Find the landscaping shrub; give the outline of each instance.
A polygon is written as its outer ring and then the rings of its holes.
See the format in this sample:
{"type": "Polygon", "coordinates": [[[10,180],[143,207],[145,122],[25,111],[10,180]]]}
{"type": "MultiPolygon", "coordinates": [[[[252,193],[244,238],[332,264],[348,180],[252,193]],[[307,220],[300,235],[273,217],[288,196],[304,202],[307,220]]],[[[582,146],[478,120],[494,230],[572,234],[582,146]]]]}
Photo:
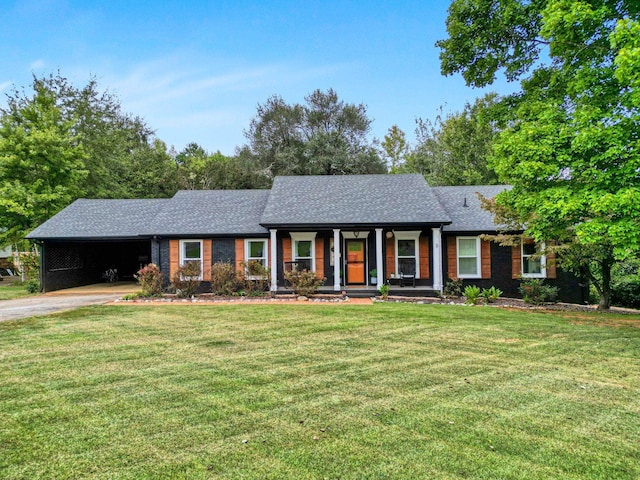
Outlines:
{"type": "Polygon", "coordinates": [[[466,299],[465,304],[477,304],[481,294],[481,290],[480,287],[473,285],[468,285],[464,290],[464,296],[466,299]]]}
{"type": "Polygon", "coordinates": [[[390,285],[388,284],[383,284],[379,289],[380,294],[383,300],[387,300],[390,290],[390,285]]]}
{"type": "Polygon", "coordinates": [[[447,280],[447,281],[443,289],[443,294],[446,296],[451,296],[460,297],[462,294],[463,280],[456,278],[451,278],[447,280]]]}
{"type": "Polygon", "coordinates": [[[40,290],[40,284],[38,280],[34,278],[32,278],[25,283],[25,287],[28,292],[31,293],[38,293],[40,290]]]}
{"type": "Polygon", "coordinates": [[[200,265],[195,262],[188,263],[180,267],[176,272],[172,279],[173,285],[176,291],[177,296],[181,298],[189,298],[194,296],[200,283],[200,276],[201,272],[200,265]]]}
{"type": "Polygon", "coordinates": [[[300,271],[296,270],[285,272],[285,277],[294,292],[299,295],[308,296],[313,295],[317,290],[317,288],[323,284],[326,278],[316,278],[315,272],[304,269],[300,271]]]}
{"type": "Polygon", "coordinates": [[[256,296],[264,294],[269,289],[270,275],[270,269],[264,266],[259,262],[254,260],[247,262],[242,262],[242,265],[244,273],[243,284],[242,286],[247,295],[252,296],[256,296]]]}
{"type": "Polygon", "coordinates": [[[519,292],[522,294],[523,300],[527,303],[538,305],[547,302],[553,302],[556,300],[558,293],[558,289],[557,287],[544,284],[542,279],[526,279],[528,280],[523,280],[519,288],[519,292]]]}
{"type": "Polygon", "coordinates": [[[239,278],[234,265],[228,262],[217,262],[212,265],[211,274],[211,284],[212,292],[217,295],[233,295],[237,290],[241,289],[241,279],[239,278]]]}
{"type": "Polygon", "coordinates": [[[499,289],[498,289],[494,286],[493,286],[488,289],[482,289],[481,296],[487,304],[489,303],[493,303],[501,296],[503,292],[499,289]]]}
{"type": "Polygon", "coordinates": [[[148,297],[159,296],[163,294],[163,281],[164,277],[158,266],[154,263],[150,263],[138,271],[134,276],[141,287],[142,291],[142,296],[148,297]]]}

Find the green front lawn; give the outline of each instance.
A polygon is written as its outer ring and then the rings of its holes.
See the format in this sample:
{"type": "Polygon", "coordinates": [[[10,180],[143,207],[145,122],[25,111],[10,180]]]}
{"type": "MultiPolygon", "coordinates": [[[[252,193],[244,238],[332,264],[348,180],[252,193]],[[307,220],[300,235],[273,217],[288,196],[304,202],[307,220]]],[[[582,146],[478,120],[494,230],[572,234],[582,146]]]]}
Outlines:
{"type": "Polygon", "coordinates": [[[640,473],[640,318],[518,312],[490,308],[394,304],[346,305],[117,306],[87,308],[47,317],[0,323],[0,478],[88,478],[343,479],[638,479],[640,473]]]}
{"type": "Polygon", "coordinates": [[[8,300],[20,298],[32,295],[27,291],[25,286],[21,283],[11,283],[4,281],[0,281],[0,300],[8,300]]]}

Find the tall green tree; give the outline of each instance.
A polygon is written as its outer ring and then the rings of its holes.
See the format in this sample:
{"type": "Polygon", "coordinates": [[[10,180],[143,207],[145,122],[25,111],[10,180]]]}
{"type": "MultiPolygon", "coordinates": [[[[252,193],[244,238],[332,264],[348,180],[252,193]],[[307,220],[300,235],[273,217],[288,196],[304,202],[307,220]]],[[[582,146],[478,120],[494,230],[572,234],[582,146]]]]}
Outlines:
{"type": "MultiPolygon", "coordinates": [[[[155,137],[150,127],[139,117],[124,112],[117,97],[107,91],[101,90],[95,78],[91,78],[86,85],[79,88],[72,84],[69,80],[58,73],[40,77],[34,76],[31,86],[32,90],[46,89],[54,96],[55,104],[59,109],[63,119],[71,123],[74,142],[82,146],[86,154],[84,162],[87,177],[84,182],[81,196],[91,198],[131,198],[137,196],[139,183],[133,174],[138,166],[135,157],[139,159],[141,155],[150,158],[157,157],[156,153],[155,137]]],[[[8,101],[25,107],[32,101],[27,89],[16,90],[8,95],[8,101]]],[[[158,184],[166,180],[165,173],[154,167],[153,170],[160,174],[155,180],[158,184]]],[[[163,166],[171,167],[163,162],[163,166]]],[[[149,172],[143,174],[148,176],[149,172]]]]}
{"type": "Polygon", "coordinates": [[[305,97],[305,104],[287,104],[280,96],[272,96],[263,104],[258,105],[257,113],[245,134],[249,143],[238,152],[245,159],[252,156],[256,171],[260,172],[270,181],[277,175],[348,174],[381,173],[386,171],[386,167],[369,135],[371,123],[364,104],[348,104],[339,99],[335,91],[331,89],[325,92],[317,90],[305,97]]]}
{"type": "Polygon", "coordinates": [[[0,227],[0,244],[11,244],[19,251],[25,234],[69,204],[82,190],[87,174],[84,163],[86,155],[73,130],[74,123],[72,119],[67,119],[56,103],[56,94],[44,85],[37,85],[34,94],[23,102],[10,97],[7,107],[1,110],[0,127],[0,227]]]}
{"type": "Polygon", "coordinates": [[[447,22],[448,38],[439,42],[443,74],[461,73],[469,85],[482,86],[491,84],[500,70],[511,80],[521,79],[522,91],[504,100],[511,107],[504,110],[508,126],[496,139],[491,164],[502,180],[513,185],[513,189],[498,195],[495,208],[514,228],[525,228],[525,234],[541,242],[557,241],[560,261],[565,268],[589,276],[600,295],[599,308],[609,308],[611,269],[615,263],[637,255],[640,247],[640,104],[638,68],[640,55],[639,2],[631,0],[456,0],[450,6],[447,22]]]}
{"type": "Polygon", "coordinates": [[[187,144],[175,157],[175,162],[177,166],[177,171],[178,183],[181,189],[189,190],[210,189],[210,178],[206,171],[208,153],[201,146],[194,142],[187,144]]]}
{"type": "Polygon", "coordinates": [[[260,174],[252,169],[254,159],[249,156],[250,161],[248,165],[243,155],[228,157],[218,151],[211,154],[199,145],[192,142],[174,157],[177,168],[177,176],[179,188],[188,190],[211,189],[248,189],[264,187],[260,174]]]}
{"type": "Polygon", "coordinates": [[[178,170],[173,157],[168,150],[166,145],[162,140],[155,138],[151,145],[143,144],[131,151],[127,163],[128,168],[124,170],[123,180],[126,185],[127,195],[132,198],[165,198],[173,196],[179,188],[178,170]]]}
{"type": "Polygon", "coordinates": [[[417,144],[408,157],[405,170],[417,173],[422,173],[431,185],[477,185],[498,183],[495,171],[487,164],[495,137],[499,130],[499,123],[495,119],[498,102],[498,96],[492,93],[477,99],[473,105],[467,103],[462,111],[445,115],[438,114],[434,121],[418,118],[416,132],[417,144]]]}
{"type": "Polygon", "coordinates": [[[395,173],[402,171],[405,164],[410,147],[406,139],[406,134],[396,125],[390,127],[381,144],[386,157],[390,172],[395,173]]]}

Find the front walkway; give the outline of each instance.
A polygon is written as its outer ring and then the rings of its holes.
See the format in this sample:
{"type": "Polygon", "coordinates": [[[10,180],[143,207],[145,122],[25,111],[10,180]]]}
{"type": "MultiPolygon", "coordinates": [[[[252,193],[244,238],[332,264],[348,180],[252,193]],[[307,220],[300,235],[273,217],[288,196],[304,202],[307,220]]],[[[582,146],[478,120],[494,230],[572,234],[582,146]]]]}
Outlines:
{"type": "MultiPolygon", "coordinates": [[[[339,295],[343,290],[350,297],[370,297],[379,296],[378,290],[376,286],[361,286],[357,285],[343,286],[341,292],[336,292],[332,286],[325,286],[318,287],[318,293],[323,294],[334,294],[339,295]]],[[[419,297],[434,297],[439,296],[440,292],[435,290],[430,286],[405,286],[401,287],[397,285],[391,285],[389,296],[396,296],[419,297]]],[[[279,287],[278,293],[290,293],[291,289],[288,287],[279,287]]]]}

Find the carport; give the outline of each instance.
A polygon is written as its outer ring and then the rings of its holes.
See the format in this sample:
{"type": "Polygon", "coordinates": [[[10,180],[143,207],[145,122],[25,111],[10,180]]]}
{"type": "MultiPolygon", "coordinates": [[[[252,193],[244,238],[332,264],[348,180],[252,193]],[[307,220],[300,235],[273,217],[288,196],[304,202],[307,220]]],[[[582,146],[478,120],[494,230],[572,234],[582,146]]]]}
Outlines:
{"type": "Polygon", "coordinates": [[[159,262],[159,248],[152,249],[158,243],[146,228],[169,199],[97,200],[79,199],[26,236],[40,245],[41,253],[41,287],[44,292],[104,282],[103,275],[107,269],[116,268],[119,280],[133,280],[133,275],[143,266],[153,261],[159,262]]]}
{"type": "Polygon", "coordinates": [[[107,241],[61,241],[49,240],[40,242],[41,252],[41,285],[44,292],[97,283],[104,282],[104,274],[107,269],[116,269],[119,280],[134,280],[134,274],[143,266],[151,262],[151,240],[147,239],[125,240],[114,240],[107,241]]]}

